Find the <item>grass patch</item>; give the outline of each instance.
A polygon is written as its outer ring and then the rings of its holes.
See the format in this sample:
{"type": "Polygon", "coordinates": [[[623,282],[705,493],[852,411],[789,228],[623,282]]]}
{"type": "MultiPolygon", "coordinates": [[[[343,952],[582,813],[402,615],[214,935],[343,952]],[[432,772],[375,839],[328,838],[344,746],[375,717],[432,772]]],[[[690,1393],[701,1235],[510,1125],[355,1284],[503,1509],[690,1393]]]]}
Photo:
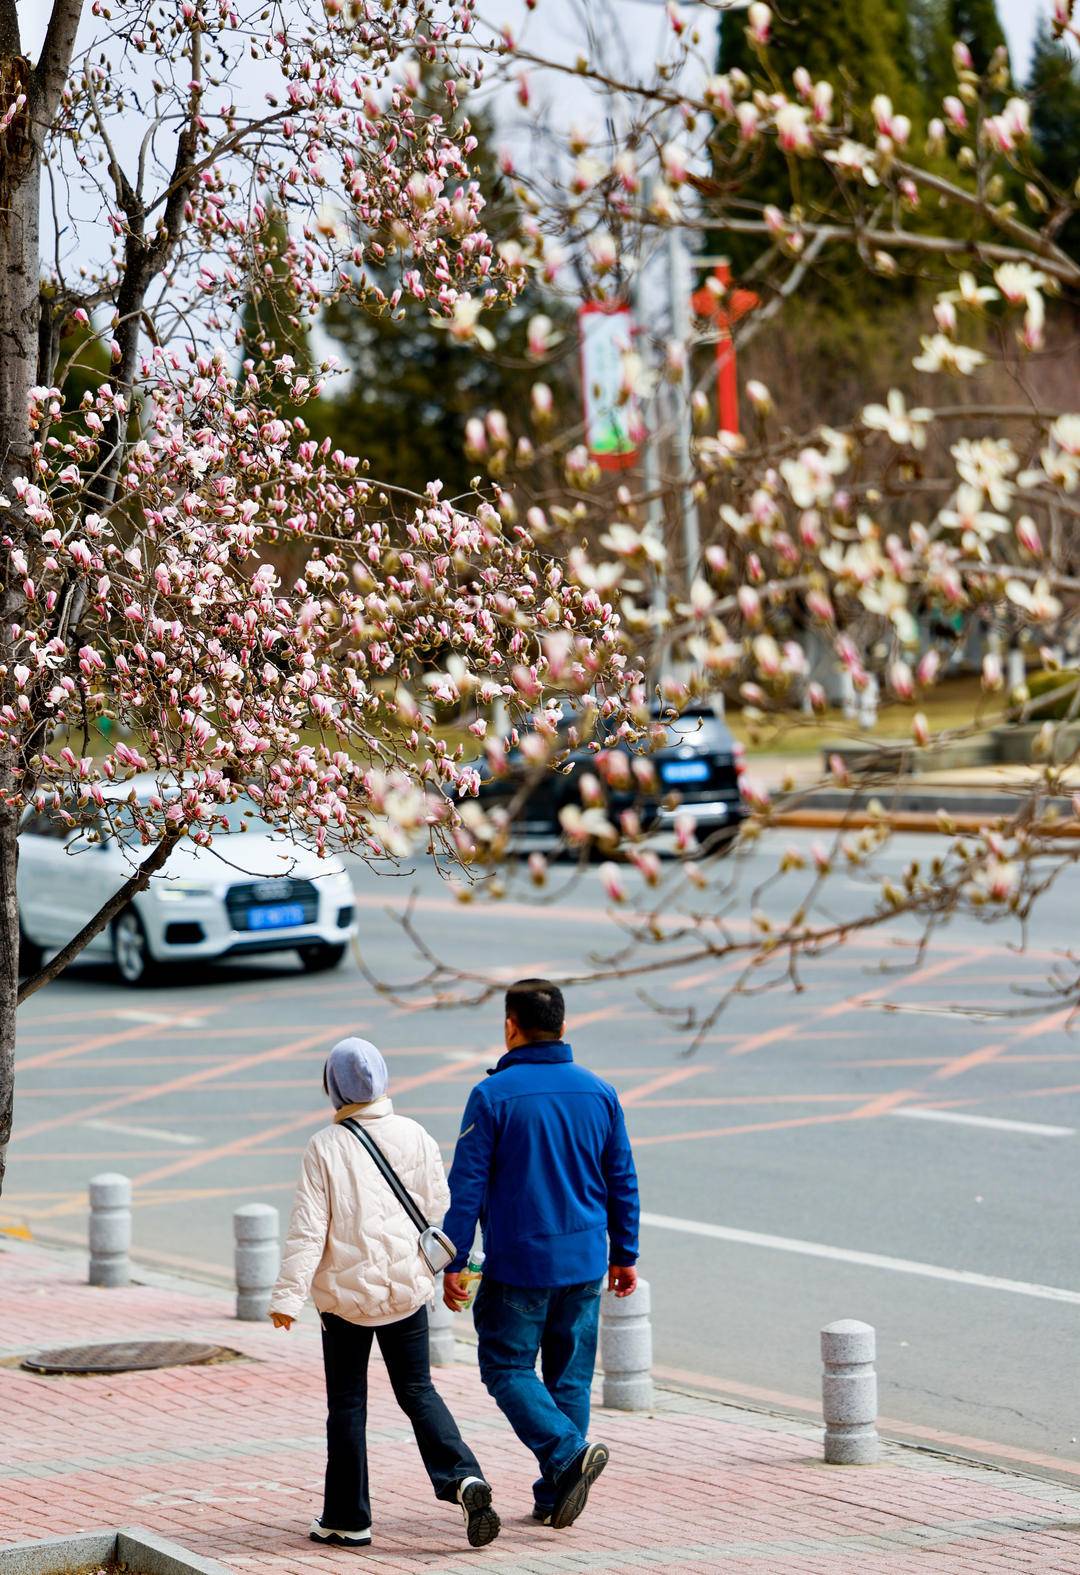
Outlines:
{"type": "Polygon", "coordinates": [[[913,715],[922,710],[932,735],[972,729],[985,730],[1008,721],[1004,694],[986,694],[977,675],[965,675],[943,680],[913,703],[887,702],[880,709],[877,725],[869,731],[846,719],[839,708],[830,709],[824,716],[804,717],[785,711],[762,722],[749,720],[741,710],[729,710],[726,719],[735,738],[744,744],[748,752],[808,756],[819,754],[827,745],[843,740],[912,741],[913,715]]]}

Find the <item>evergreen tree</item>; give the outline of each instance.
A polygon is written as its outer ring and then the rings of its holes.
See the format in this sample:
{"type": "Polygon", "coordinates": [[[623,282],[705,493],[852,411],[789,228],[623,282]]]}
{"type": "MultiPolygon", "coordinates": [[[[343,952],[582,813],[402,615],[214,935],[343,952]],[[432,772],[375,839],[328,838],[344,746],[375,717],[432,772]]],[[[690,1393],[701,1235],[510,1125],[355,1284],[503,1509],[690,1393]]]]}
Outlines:
{"type": "MultiPolygon", "coordinates": [[[[876,93],[888,94],[895,106],[917,119],[923,107],[915,69],[908,0],[804,0],[775,11],[767,59],[785,91],[790,93],[792,73],[801,64],[816,78],[828,78],[839,93],[846,92],[865,109],[876,93]]],[[[737,66],[755,77],[760,71],[757,55],[746,39],[745,12],[723,12],[720,21],[719,70],[726,73],[737,66]]]]}
{"type": "Polygon", "coordinates": [[[963,42],[971,52],[974,70],[980,75],[985,72],[994,53],[1000,47],[1007,47],[1007,41],[997,13],[995,0],[949,0],[947,7],[947,20],[950,39],[963,42]]]}
{"type": "MultiPolygon", "coordinates": [[[[1040,171],[1053,188],[1063,208],[1076,201],[1075,186],[1080,175],[1080,66],[1062,43],[1054,40],[1046,17],[1041,16],[1034,41],[1028,88],[1032,101],[1032,129],[1040,171]]],[[[1080,216],[1074,214],[1067,218],[1057,236],[1058,242],[1075,256],[1080,254],[1080,216]]]]}
{"type": "MultiPolygon", "coordinates": [[[[772,29],[764,64],[782,91],[793,95],[792,74],[803,65],[815,81],[824,78],[835,87],[838,111],[846,99],[866,121],[875,94],[887,95],[897,110],[909,115],[917,131],[927,119],[914,52],[915,38],[906,0],[798,0],[792,6],[774,10],[772,29]]],[[[796,201],[810,218],[825,218],[837,200],[837,184],[820,168],[809,170],[771,147],[761,152],[745,184],[745,195],[787,210],[796,201]]],[[[722,74],[739,68],[760,83],[763,63],[747,37],[745,12],[729,11],[720,15],[718,68],[722,74]]],[[[708,237],[708,251],[729,254],[736,277],[743,274],[763,247],[759,239],[718,232],[708,237]]],[[[852,261],[835,254],[825,257],[820,273],[851,277],[852,261]]]]}
{"type": "MultiPolygon", "coordinates": [[[[297,314],[288,268],[284,260],[290,242],[287,221],[281,210],[273,210],[253,239],[254,252],[253,283],[246,302],[240,325],[241,362],[251,360],[258,370],[268,369],[275,360],[290,354],[295,364],[293,375],[312,375],[313,363],[305,326],[297,314]]],[[[279,410],[292,404],[287,379],[275,373],[269,384],[269,403],[279,410]]]]}
{"type": "Polygon", "coordinates": [[[952,46],[955,39],[950,20],[951,0],[912,0],[910,15],[912,50],[928,116],[940,115],[943,97],[956,91],[956,75],[952,59],[952,46]]]}

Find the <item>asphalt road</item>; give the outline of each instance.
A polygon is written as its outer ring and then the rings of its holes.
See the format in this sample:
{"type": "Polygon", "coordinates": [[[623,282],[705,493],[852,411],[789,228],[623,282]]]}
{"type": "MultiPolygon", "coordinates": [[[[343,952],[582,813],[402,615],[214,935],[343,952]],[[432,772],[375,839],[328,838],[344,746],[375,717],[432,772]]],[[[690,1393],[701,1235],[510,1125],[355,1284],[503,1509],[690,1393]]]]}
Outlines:
{"type": "MultiPolygon", "coordinates": [[[[1080,1172],[1080,1042],[1049,999],[1024,1018],[991,1015],[1032,1002],[1017,993],[1044,981],[1055,951],[1074,937],[1077,881],[1049,893],[1023,955],[1009,949],[1006,931],[954,925],[921,961],[876,935],[807,967],[800,995],[789,990],[734,998],[706,1046],[688,1058],[677,1022],[656,1012],[714,1000],[723,978],[717,963],[685,963],[648,980],[649,1004],[634,981],[598,983],[571,995],[574,1052],[619,1087],[635,1144],[646,1213],[642,1267],[652,1286],[657,1367],[667,1374],[769,1407],[815,1409],[819,1383],[818,1329],[837,1317],[863,1318],[878,1329],[882,1412],[896,1433],[1080,1475],[1080,1389],[1077,1372],[1080,1266],[1076,1202],[1080,1172]],[[987,1015],[953,1015],[956,1003],[987,1015]]],[[[77,967],[26,1005],[21,1036],[16,1134],[0,1222],[25,1222],[40,1238],[84,1239],[86,1179],[105,1168],[123,1171],[136,1182],[135,1250],[149,1261],[208,1273],[229,1271],[232,1208],[257,1199],[288,1209],[300,1149],[326,1112],[319,1082],[323,1055],[337,1036],[357,1031],[381,1044],[391,1065],[397,1107],[427,1124],[449,1154],[468,1087],[494,1059],[502,1031],[498,1003],[438,1012],[422,990],[403,1005],[381,996],[352,962],[335,975],[305,977],[290,957],[178,975],[160,987],[131,993],[98,967],[77,967]]],[[[594,871],[555,908],[530,904],[523,890],[506,907],[459,906],[430,871],[393,883],[357,872],[364,959],[377,979],[404,982],[425,972],[385,910],[416,896],[415,923],[436,954],[463,967],[501,974],[581,972],[591,955],[618,949],[594,871]]],[[[732,913],[743,917],[778,848],[773,842],[739,867],[732,913]]],[[[841,876],[831,902],[854,914],[869,898],[859,874],[841,876]]],[[[893,865],[936,844],[907,836],[887,858],[893,865]]]]}

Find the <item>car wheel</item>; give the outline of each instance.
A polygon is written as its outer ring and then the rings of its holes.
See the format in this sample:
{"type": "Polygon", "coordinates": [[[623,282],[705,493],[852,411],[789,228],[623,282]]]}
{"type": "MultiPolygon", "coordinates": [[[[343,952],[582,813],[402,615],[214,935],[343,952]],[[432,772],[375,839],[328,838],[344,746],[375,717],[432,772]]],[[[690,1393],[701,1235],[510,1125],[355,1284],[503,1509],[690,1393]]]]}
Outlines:
{"type": "Polygon", "coordinates": [[[112,945],[114,966],[124,984],[135,987],[149,983],[157,971],[143,924],[137,912],[132,908],[126,908],[114,921],[112,929],[112,945]]]}
{"type": "Polygon", "coordinates": [[[19,929],[19,959],[18,968],[20,978],[27,978],[39,973],[44,961],[44,954],[43,949],[26,935],[20,922],[19,929]]]}
{"type": "Polygon", "coordinates": [[[306,972],[316,973],[331,970],[339,966],[344,958],[347,949],[344,943],[333,944],[315,943],[298,948],[298,954],[306,972]]]}

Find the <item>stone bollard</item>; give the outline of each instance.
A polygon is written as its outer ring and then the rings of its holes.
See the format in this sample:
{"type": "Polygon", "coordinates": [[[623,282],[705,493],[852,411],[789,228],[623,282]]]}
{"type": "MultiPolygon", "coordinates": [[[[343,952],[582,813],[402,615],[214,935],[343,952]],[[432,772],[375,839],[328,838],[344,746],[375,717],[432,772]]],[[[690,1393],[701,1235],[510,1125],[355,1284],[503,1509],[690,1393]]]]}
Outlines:
{"type": "Polygon", "coordinates": [[[278,1210],[271,1204],[251,1203],[234,1210],[235,1266],[237,1291],[236,1318],[243,1321],[257,1321],[266,1317],[271,1293],[277,1277],[280,1262],[278,1210]]]}
{"type": "Polygon", "coordinates": [[[455,1360],[454,1315],[443,1301],[443,1285],[442,1274],[436,1278],[434,1298],[429,1308],[429,1357],[432,1365],[451,1365],[455,1360]]]}
{"type": "Polygon", "coordinates": [[[121,1287],[130,1284],[131,1202],[132,1191],[130,1179],[120,1173],[102,1173],[89,1180],[90,1215],[89,1220],[89,1285],[105,1287],[121,1287]]]}
{"type": "Polygon", "coordinates": [[[876,1463],[880,1445],[875,1427],[877,1412],[877,1379],[875,1369],[875,1332],[872,1326],[853,1320],[840,1320],[821,1330],[821,1347],[824,1370],[822,1383],[823,1411],[825,1423],[824,1458],[827,1463],[842,1465],[862,1465],[876,1463]]]}
{"type": "Polygon", "coordinates": [[[653,1406],[652,1357],[652,1335],[650,1317],[650,1294],[648,1281],[639,1278],[634,1294],[619,1299],[610,1291],[603,1292],[600,1342],[603,1373],[603,1389],[602,1402],[605,1407],[628,1411],[649,1410],[653,1406]]]}

